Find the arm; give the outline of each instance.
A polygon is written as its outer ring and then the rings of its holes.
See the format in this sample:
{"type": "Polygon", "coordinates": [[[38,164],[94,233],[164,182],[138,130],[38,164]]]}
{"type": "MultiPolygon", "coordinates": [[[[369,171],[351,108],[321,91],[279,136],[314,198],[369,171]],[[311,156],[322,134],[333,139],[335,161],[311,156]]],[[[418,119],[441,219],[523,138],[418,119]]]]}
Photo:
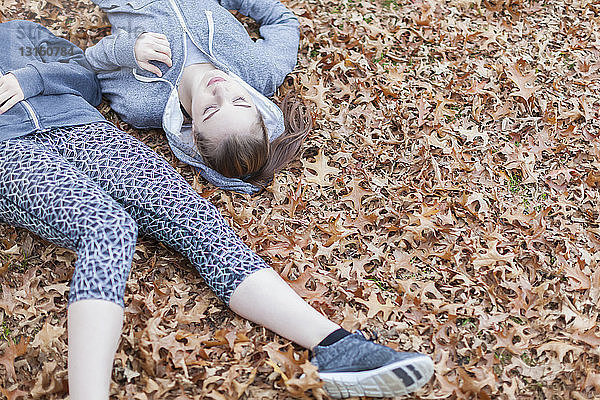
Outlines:
{"type": "Polygon", "coordinates": [[[166,36],[162,34],[150,32],[144,32],[137,36],[121,30],[117,35],[111,35],[104,38],[97,44],[87,49],[85,54],[93,69],[97,71],[107,71],[119,69],[123,67],[135,68],[140,67],[146,70],[155,73],[158,77],[162,76],[161,70],[149,61],[163,62],[170,68],[172,64],[170,45],[166,36]]]}
{"type": "Polygon", "coordinates": [[[270,80],[272,86],[263,91],[270,96],[283,81],[286,75],[292,71],[296,64],[300,38],[298,18],[278,0],[220,0],[220,4],[225,8],[235,10],[257,21],[260,26],[259,31],[262,38],[255,42],[255,52],[268,63],[273,74],[270,80]]]}
{"type": "Polygon", "coordinates": [[[23,22],[19,27],[22,34],[29,39],[35,49],[38,49],[38,54],[41,60],[29,60],[24,67],[10,71],[17,79],[21,87],[25,99],[38,95],[76,94],[82,97],[92,105],[98,105],[101,100],[101,93],[97,79],[86,60],[82,50],[67,40],[57,37],[41,25],[29,22],[23,22]]]}
{"type": "Polygon", "coordinates": [[[85,55],[94,71],[104,71],[117,70],[122,67],[137,68],[139,67],[136,61],[135,52],[135,44],[138,37],[142,32],[136,33],[132,33],[119,29],[117,32],[103,38],[95,45],[87,48],[85,52],[85,55]]]}
{"type": "Polygon", "coordinates": [[[261,35],[266,39],[272,36],[272,32],[279,32],[276,30],[266,29],[263,35],[263,28],[267,28],[270,26],[275,26],[292,34],[297,37],[299,36],[298,29],[299,24],[296,16],[278,0],[218,0],[222,7],[231,10],[235,10],[253,19],[261,26],[260,31],[261,35]]]}

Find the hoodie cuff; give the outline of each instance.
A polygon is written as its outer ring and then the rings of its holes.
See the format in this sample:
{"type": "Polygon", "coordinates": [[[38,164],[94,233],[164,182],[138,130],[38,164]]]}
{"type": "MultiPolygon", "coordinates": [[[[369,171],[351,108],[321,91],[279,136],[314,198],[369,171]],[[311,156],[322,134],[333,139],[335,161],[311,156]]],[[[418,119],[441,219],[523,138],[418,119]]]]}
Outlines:
{"type": "Polygon", "coordinates": [[[115,40],[114,45],[114,53],[117,64],[124,67],[135,68],[139,68],[135,56],[135,44],[137,40],[141,33],[135,34],[120,30],[115,40]]]}
{"type": "Polygon", "coordinates": [[[42,78],[37,69],[30,65],[25,66],[27,67],[20,68],[10,72],[16,77],[22,90],[24,95],[24,100],[42,93],[44,88],[42,78]]]}

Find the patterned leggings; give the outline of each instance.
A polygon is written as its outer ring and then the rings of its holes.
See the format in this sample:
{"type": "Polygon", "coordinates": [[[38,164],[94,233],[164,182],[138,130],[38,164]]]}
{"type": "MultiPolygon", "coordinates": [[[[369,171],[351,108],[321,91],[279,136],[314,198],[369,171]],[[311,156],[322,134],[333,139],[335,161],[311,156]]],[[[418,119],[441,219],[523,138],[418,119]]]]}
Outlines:
{"type": "Polygon", "coordinates": [[[69,303],[84,299],[103,299],[122,305],[126,281],[130,271],[138,230],[170,246],[187,257],[218,296],[227,304],[232,293],[245,277],[268,266],[240,240],[213,205],[203,198],[161,157],[140,141],[106,122],[80,126],[54,129],[0,142],[0,219],[10,224],[23,227],[53,242],[76,251],[78,255],[69,295],[69,303]]]}

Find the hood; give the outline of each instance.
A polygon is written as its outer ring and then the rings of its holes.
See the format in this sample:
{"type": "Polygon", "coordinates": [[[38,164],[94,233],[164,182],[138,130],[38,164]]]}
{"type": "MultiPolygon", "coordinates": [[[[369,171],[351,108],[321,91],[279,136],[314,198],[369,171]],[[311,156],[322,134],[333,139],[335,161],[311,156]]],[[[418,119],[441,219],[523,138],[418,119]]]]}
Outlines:
{"type": "MultiPolygon", "coordinates": [[[[184,119],[181,110],[177,89],[173,88],[163,116],[163,128],[166,133],[169,144],[176,157],[182,161],[195,167],[204,178],[214,185],[224,189],[251,194],[260,191],[261,187],[245,182],[240,179],[226,177],[206,165],[194,144],[191,124],[183,124],[184,119]]],[[[234,74],[229,71],[228,75],[239,81],[250,94],[265,123],[270,141],[274,140],[284,132],[284,119],[282,111],[271,101],[234,74]]]]}
{"type": "MultiPolygon", "coordinates": [[[[262,188],[239,179],[226,177],[206,165],[200,153],[196,150],[193,139],[191,125],[183,125],[184,119],[181,111],[177,88],[170,81],[160,78],[151,78],[140,76],[134,69],[133,73],[137,80],[145,82],[166,82],[170,87],[170,95],[165,107],[162,120],[162,127],[166,134],[170,147],[177,158],[186,163],[195,167],[204,178],[214,185],[224,189],[250,194],[259,192],[262,188]]],[[[262,116],[271,142],[282,134],[285,129],[283,112],[273,102],[250,85],[233,72],[220,67],[224,66],[215,57],[212,50],[214,31],[214,23],[211,11],[206,10],[205,14],[208,21],[209,31],[208,49],[210,53],[205,55],[217,66],[243,86],[251,96],[255,105],[262,116]]],[[[193,42],[193,37],[183,23],[184,35],[188,34],[193,42]]],[[[195,45],[201,50],[201,46],[195,45]]],[[[185,52],[187,57],[187,48],[185,52]]]]}

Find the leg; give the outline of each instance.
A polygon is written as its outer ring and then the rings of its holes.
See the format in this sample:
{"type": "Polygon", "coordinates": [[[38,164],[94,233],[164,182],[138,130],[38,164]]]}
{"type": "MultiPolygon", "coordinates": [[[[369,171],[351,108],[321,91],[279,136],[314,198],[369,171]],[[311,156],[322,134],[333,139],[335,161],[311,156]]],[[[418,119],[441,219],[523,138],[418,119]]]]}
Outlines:
{"type": "Polygon", "coordinates": [[[76,250],[78,255],[69,295],[68,326],[69,354],[69,383],[71,399],[107,399],[113,360],[121,330],[123,314],[123,294],[135,246],[137,230],[135,222],[122,207],[85,175],[78,171],[63,158],[42,143],[34,134],[26,137],[0,142],[0,219],[17,226],[23,227],[55,243],[76,250]]]}
{"type": "Polygon", "coordinates": [[[73,400],[108,400],[114,358],[118,345],[123,323],[123,308],[115,302],[99,299],[89,298],[70,303],[68,310],[68,364],[69,398],[73,400]]]}
{"type": "Polygon", "coordinates": [[[291,289],[287,284],[241,241],[212,204],[202,197],[162,158],[141,142],[109,125],[105,124],[64,130],[63,135],[54,135],[52,146],[62,150],[62,154],[112,196],[136,219],[141,231],[171,246],[188,258],[219,297],[236,312],[307,348],[312,348],[330,333],[340,327],[312,308],[291,289]]]}
{"type": "Polygon", "coordinates": [[[433,373],[433,363],[429,357],[418,353],[399,353],[387,347],[370,342],[357,333],[330,341],[339,327],[310,307],[275,273],[267,267],[263,261],[245,246],[226,223],[216,208],[196,193],[189,185],[167,162],[136,139],[111,127],[97,126],[65,130],[63,139],[57,135],[56,148],[65,149],[64,156],[96,154],[94,158],[84,159],[76,157],[68,158],[116,199],[136,220],[142,231],[164,242],[187,256],[220,298],[242,315],[308,348],[312,348],[315,356],[312,361],[316,364],[330,394],[335,397],[346,397],[354,395],[385,396],[401,395],[416,390],[427,382],[433,373]],[[86,150],[68,149],[69,144],[86,150]]]}
{"type": "Polygon", "coordinates": [[[229,305],[234,312],[248,319],[267,327],[282,336],[292,340],[306,348],[311,349],[331,333],[341,327],[318,312],[302,299],[272,268],[258,271],[247,277],[235,290],[231,296],[229,305]]]}

